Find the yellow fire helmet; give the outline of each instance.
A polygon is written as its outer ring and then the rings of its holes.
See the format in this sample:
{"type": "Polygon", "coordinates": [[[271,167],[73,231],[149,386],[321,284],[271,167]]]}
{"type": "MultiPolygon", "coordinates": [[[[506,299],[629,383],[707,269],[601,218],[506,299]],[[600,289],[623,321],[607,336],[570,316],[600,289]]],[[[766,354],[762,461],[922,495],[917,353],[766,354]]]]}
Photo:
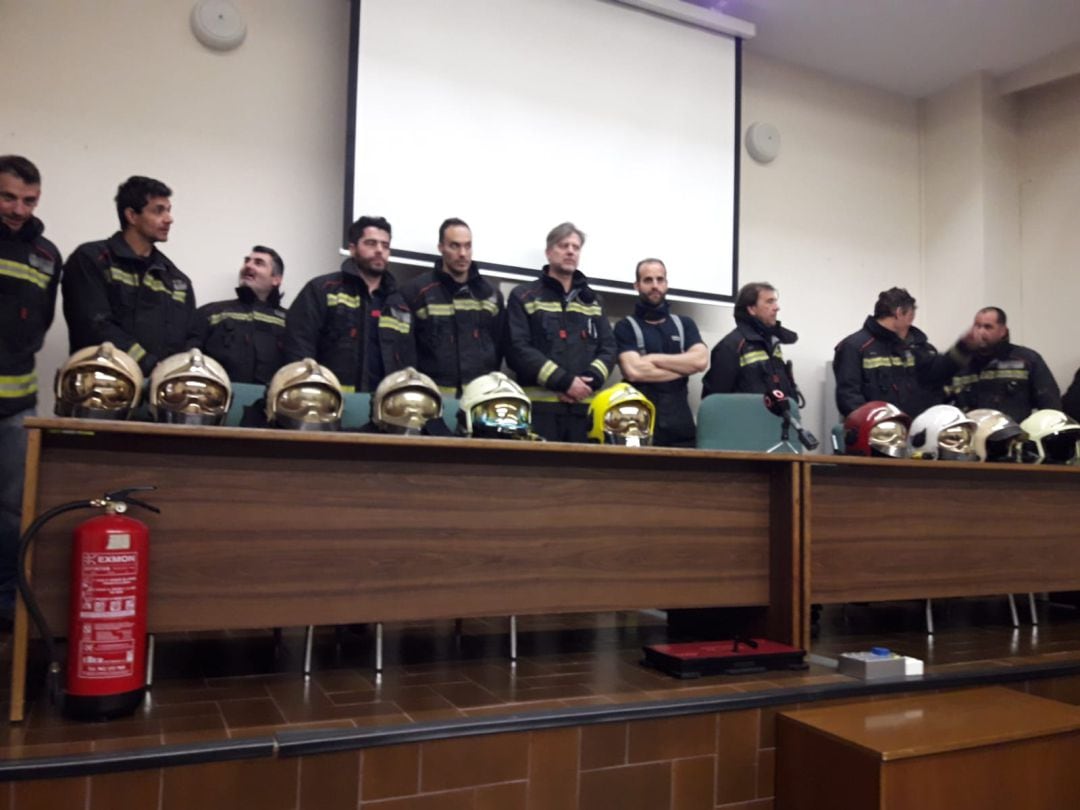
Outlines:
{"type": "Polygon", "coordinates": [[[386,376],[378,385],[371,401],[371,419],[381,432],[411,435],[419,435],[429,420],[442,418],[442,395],[431,378],[410,366],[386,376]]]}
{"type": "Polygon", "coordinates": [[[1033,413],[1020,423],[1020,427],[1027,436],[1023,444],[1023,459],[1032,463],[1077,465],[1080,461],[1080,424],[1061,411],[1053,409],[1042,409],[1033,413]]]}
{"type": "Polygon", "coordinates": [[[655,426],[655,407],[642,393],[628,383],[621,382],[601,391],[594,396],[589,409],[590,428],[587,438],[598,443],[639,447],[651,444],[655,426]]]}
{"type": "Polygon", "coordinates": [[[309,357],[284,366],[275,373],[267,390],[266,401],[266,417],[270,424],[282,428],[318,431],[335,431],[340,429],[344,405],[344,398],[338,378],[328,369],[309,357]]]}
{"type": "Polygon", "coordinates": [[[159,422],[200,425],[219,425],[224,423],[231,403],[232,395],[230,380],[223,367],[215,360],[196,348],[169,356],[158,363],[152,371],[149,392],[149,409],[155,420],[159,422]]]}
{"type": "Polygon", "coordinates": [[[532,403],[519,385],[502,372],[493,371],[476,378],[464,386],[460,403],[459,426],[464,435],[482,438],[530,439],[532,403]]]}
{"type": "Polygon", "coordinates": [[[118,349],[109,341],[100,345],[83,348],[73,353],[57,372],[55,380],[55,413],[60,416],[124,420],[139,404],[144,379],[137,362],[126,353],[118,349]]]}

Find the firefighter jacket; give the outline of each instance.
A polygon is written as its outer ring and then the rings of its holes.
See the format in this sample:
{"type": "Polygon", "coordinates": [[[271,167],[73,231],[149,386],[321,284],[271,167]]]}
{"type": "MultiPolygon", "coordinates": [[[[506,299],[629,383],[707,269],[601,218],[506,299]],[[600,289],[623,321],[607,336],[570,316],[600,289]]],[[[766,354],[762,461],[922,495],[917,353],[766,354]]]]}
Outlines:
{"type": "Polygon", "coordinates": [[[798,392],[790,368],[783,359],[782,346],[793,344],[799,339],[796,333],[783,327],[779,322],[771,329],[748,313],[740,312],[735,315],[736,327],[712,349],[709,371],[704,375],[702,397],[720,393],[765,393],[780,389],[788,398],[798,401],[798,392]]]}
{"type": "Polygon", "coordinates": [[[265,302],[260,301],[252,290],[244,285],[236,289],[237,299],[211,303],[198,308],[196,315],[194,333],[188,341],[188,348],[197,347],[224,367],[232,383],[251,383],[267,385],[283,363],[286,317],[286,310],[281,305],[281,295],[278,288],[272,289],[265,302]]]}
{"type": "Polygon", "coordinates": [[[913,418],[931,406],[942,402],[945,382],[968,357],[958,344],[945,355],[939,355],[922,331],[912,326],[904,339],[880,324],[873,316],[868,316],[862,329],[841,341],[835,348],[834,369],[837,405],[842,418],[867,401],[881,400],[891,403],[913,418]]]}
{"type": "Polygon", "coordinates": [[[36,405],[38,384],[35,368],[35,355],[42,347],[45,335],[53,320],[62,261],[56,246],[43,237],[44,224],[33,216],[15,233],[0,222],[0,418],[13,415],[36,405]]]}
{"type": "Polygon", "coordinates": [[[344,392],[371,392],[385,375],[415,364],[415,349],[412,332],[412,315],[390,272],[383,273],[379,286],[372,295],[352,259],[346,259],[338,272],[320,276],[308,282],[287,312],[284,363],[311,357],[331,370],[338,377],[344,392]]]}
{"type": "Polygon", "coordinates": [[[566,292],[560,282],[550,276],[546,265],[536,281],[520,285],[513,290],[507,303],[507,361],[527,395],[535,402],[558,401],[558,393],[567,391],[576,375],[587,381],[594,392],[602,388],[615,363],[616,346],[612,330],[596,294],[588,285],[586,277],[579,271],[575,271],[570,291],[566,292]]]}
{"type": "Polygon", "coordinates": [[[62,281],[64,315],[68,325],[70,352],[109,341],[132,357],[148,377],[158,361],[183,350],[194,326],[195,298],[190,279],[156,248],[146,257],[137,256],[118,231],[109,240],[82,244],[69,258],[65,266],[62,281]]]}
{"type": "Polygon", "coordinates": [[[1060,391],[1047,365],[1038,353],[1025,347],[1014,345],[1007,338],[993,347],[989,354],[975,353],[953,376],[946,392],[954,404],[965,411],[980,408],[989,408],[1001,411],[1018,423],[1024,420],[1034,410],[1049,408],[1059,410],[1063,407],[1060,391]]]}
{"type": "Polygon", "coordinates": [[[418,370],[431,377],[444,393],[456,397],[460,396],[462,387],[481,375],[500,369],[502,361],[502,341],[505,316],[504,301],[500,291],[480,275],[476,263],[471,264],[465,284],[459,283],[442,269],[442,261],[437,260],[433,271],[425,273],[403,286],[402,293],[413,315],[418,370]]]}
{"type": "Polygon", "coordinates": [[[1080,422],[1080,369],[1076,373],[1072,382],[1062,398],[1062,410],[1073,419],[1080,422]]]}

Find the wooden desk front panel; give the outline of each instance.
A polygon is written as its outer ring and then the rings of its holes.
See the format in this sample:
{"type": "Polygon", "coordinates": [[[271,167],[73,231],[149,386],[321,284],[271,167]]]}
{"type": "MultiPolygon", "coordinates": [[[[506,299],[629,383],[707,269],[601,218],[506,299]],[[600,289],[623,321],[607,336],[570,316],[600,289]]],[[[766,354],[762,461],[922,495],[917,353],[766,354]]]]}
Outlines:
{"type": "Polygon", "coordinates": [[[998,594],[1080,588],[1080,469],[1022,468],[992,465],[883,461],[873,464],[813,464],[810,470],[806,542],[809,559],[810,600],[823,603],[998,594]]]}
{"type": "MultiPolygon", "coordinates": [[[[731,460],[713,454],[540,446],[442,440],[373,439],[361,436],[297,437],[258,431],[164,429],[151,432],[43,433],[37,510],[125,486],[152,483],[160,489],[147,498],[162,509],[162,515],[136,514],[151,527],[151,630],[210,629],[657,607],[769,604],[770,499],[781,501],[792,479],[790,462],[731,460]]],[[[65,626],[69,530],[90,512],[57,518],[38,541],[33,572],[47,614],[57,630],[65,626]]]]}

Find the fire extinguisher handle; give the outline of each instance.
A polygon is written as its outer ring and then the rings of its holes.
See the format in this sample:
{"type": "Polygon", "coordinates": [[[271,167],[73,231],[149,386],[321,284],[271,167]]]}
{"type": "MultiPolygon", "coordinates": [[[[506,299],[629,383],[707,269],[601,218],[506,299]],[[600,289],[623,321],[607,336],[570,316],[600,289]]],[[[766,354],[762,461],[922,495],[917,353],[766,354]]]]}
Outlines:
{"type": "Polygon", "coordinates": [[[136,486],[110,492],[104,495],[104,501],[123,502],[131,505],[135,505],[156,513],[160,513],[160,509],[139,499],[132,497],[132,493],[138,492],[151,491],[155,490],[156,486],[136,486]]]}

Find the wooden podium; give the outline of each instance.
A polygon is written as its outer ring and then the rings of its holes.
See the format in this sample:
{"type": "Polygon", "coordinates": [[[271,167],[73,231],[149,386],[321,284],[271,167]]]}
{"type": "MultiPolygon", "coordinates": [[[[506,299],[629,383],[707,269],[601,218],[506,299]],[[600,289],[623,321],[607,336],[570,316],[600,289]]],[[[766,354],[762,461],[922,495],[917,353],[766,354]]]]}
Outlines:
{"type": "Polygon", "coordinates": [[[1001,687],[925,695],[789,712],[778,715],[775,810],[988,810],[992,808],[1022,808],[1026,810],[1053,810],[1080,807],[1080,708],[1001,687]]]}

